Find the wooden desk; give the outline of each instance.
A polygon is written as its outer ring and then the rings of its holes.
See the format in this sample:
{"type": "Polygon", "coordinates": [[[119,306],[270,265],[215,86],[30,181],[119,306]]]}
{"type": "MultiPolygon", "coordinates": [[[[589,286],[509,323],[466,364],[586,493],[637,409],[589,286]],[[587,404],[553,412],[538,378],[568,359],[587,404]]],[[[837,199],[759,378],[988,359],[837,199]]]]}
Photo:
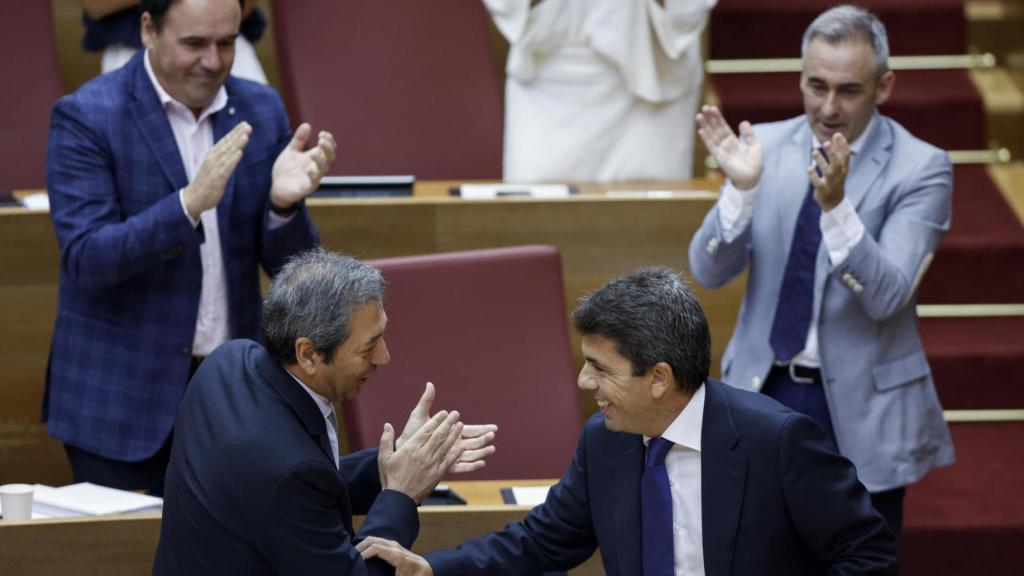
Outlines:
{"type": "MultiPolygon", "coordinates": [[[[150,574],[159,536],[161,514],[157,512],[118,516],[7,522],[0,520],[0,567],[5,575],[37,574],[51,576],[75,575],[96,576],[142,575],[150,574]]],[[[449,482],[451,486],[467,500],[467,506],[425,506],[420,508],[421,530],[414,548],[417,552],[453,547],[464,540],[503,528],[506,524],[521,520],[528,511],[529,507],[503,505],[499,489],[515,485],[551,485],[555,480],[517,481],[491,481],[449,482]]],[[[598,575],[603,573],[599,556],[595,556],[572,572],[574,576],[598,575]]],[[[356,527],[362,523],[362,517],[356,517],[356,527]]]]}
{"type": "MultiPolygon", "coordinates": [[[[566,307],[571,311],[577,298],[608,280],[645,264],[687,269],[687,245],[715,200],[719,180],[701,180],[689,182],[657,182],[602,185],[578,184],[582,194],[569,198],[545,200],[516,197],[469,201],[447,195],[454,182],[417,182],[413,198],[311,199],[309,205],[325,246],[363,259],[526,244],[553,244],[562,252],[566,307]],[[675,191],[647,196],[647,190],[675,191]]],[[[58,485],[70,483],[70,475],[62,447],[47,436],[39,418],[45,372],[56,307],[59,255],[48,212],[18,208],[0,208],[0,385],[0,482],[36,482],[58,485]]],[[[708,313],[713,341],[713,374],[719,370],[719,359],[736,318],[744,284],[742,280],[716,291],[695,290],[708,313]]],[[[596,410],[590,395],[581,395],[581,410],[588,415],[596,410]]],[[[579,341],[573,336],[578,365],[579,341]]]]}

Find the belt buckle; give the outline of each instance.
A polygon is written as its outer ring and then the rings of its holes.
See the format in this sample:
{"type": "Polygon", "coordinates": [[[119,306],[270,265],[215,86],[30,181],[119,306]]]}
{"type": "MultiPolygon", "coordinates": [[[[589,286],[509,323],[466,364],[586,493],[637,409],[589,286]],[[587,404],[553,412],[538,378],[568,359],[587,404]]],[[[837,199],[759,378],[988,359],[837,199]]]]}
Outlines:
{"type": "Polygon", "coordinates": [[[800,377],[796,375],[796,364],[790,361],[787,365],[790,378],[794,382],[802,384],[814,384],[815,380],[811,378],[800,377]]]}

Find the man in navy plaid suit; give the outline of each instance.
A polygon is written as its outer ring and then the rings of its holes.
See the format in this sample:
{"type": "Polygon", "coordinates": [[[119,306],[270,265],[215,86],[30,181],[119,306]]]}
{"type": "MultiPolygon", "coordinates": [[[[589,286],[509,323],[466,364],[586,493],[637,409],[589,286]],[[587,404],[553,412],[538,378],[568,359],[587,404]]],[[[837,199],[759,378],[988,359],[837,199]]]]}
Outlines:
{"type": "Polygon", "coordinates": [[[307,149],[312,129],[305,123],[292,134],[281,100],[271,88],[229,76],[241,17],[240,0],[154,0],[142,2],[142,50],[121,70],[97,78],[58,102],[52,112],[46,175],[53,222],[61,252],[59,303],[48,370],[43,411],[50,435],[64,441],[76,480],[161,493],[175,415],[191,373],[200,360],[228,338],[259,338],[260,314],[259,266],[273,275],[291,255],[318,244],[319,237],[303,203],[332,163],[336,147],[332,134],[320,131],[315,145],[307,149]]]}

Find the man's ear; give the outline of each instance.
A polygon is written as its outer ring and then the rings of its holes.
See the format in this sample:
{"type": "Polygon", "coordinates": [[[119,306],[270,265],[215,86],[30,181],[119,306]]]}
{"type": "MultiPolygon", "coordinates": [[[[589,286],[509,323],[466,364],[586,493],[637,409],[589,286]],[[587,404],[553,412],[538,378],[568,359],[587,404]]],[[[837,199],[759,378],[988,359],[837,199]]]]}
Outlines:
{"type": "Polygon", "coordinates": [[[148,12],[144,12],[141,17],[141,37],[144,47],[148,49],[152,49],[156,42],[157,33],[156,28],[151,16],[148,12]]]}
{"type": "Polygon", "coordinates": [[[315,349],[313,342],[308,337],[299,337],[295,342],[295,352],[297,365],[302,372],[310,376],[316,374],[319,354],[315,349]]]}
{"type": "Polygon", "coordinates": [[[888,100],[892,93],[895,82],[895,74],[892,70],[888,70],[879,78],[875,99],[875,107],[880,106],[888,100]]]}
{"type": "Polygon", "coordinates": [[[660,398],[674,389],[676,385],[672,369],[666,362],[659,362],[651,368],[649,373],[651,377],[651,393],[653,398],[660,398]]]}

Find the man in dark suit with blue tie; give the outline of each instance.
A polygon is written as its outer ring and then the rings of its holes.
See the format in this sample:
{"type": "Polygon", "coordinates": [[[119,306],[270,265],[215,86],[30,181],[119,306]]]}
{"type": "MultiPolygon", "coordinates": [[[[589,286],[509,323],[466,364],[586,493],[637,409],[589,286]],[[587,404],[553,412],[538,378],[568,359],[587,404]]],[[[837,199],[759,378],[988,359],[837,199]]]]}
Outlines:
{"type": "Polygon", "coordinates": [[[857,478],[852,463],[838,454],[823,429],[813,420],[763,396],[709,379],[710,337],[706,318],[694,295],[676,274],[664,268],[648,268],[612,281],[580,301],[572,320],[581,337],[585,364],[578,378],[579,388],[593,393],[601,411],[586,423],[569,470],[524,521],[463,544],[456,549],[432,552],[421,558],[385,538],[369,538],[358,545],[365,558],[382,557],[406,575],[521,575],[573,568],[599,549],[606,574],[613,576],[730,575],[894,574],[898,563],[894,540],[857,478]]]}
{"type": "Polygon", "coordinates": [[[280,98],[271,88],[229,76],[241,17],[239,0],[148,0],[142,3],[141,29],[144,47],[125,67],[95,79],[59,101],[53,109],[48,147],[47,182],[53,222],[61,253],[58,308],[47,376],[43,415],[51,435],[64,442],[76,480],[160,493],[176,411],[192,371],[201,359],[229,338],[258,338],[260,321],[259,268],[273,275],[291,255],[319,244],[318,235],[302,201],[314,190],[335,156],[334,136],[322,131],[310,149],[311,128],[303,123],[293,135],[280,98]]]}
{"type": "Polygon", "coordinates": [[[388,320],[383,308],[384,280],[379,271],[347,256],[316,249],[295,257],[282,269],[268,290],[263,317],[264,347],[250,340],[234,340],[219,347],[199,368],[182,401],[168,470],[161,531],[154,569],[154,575],[377,574],[390,570],[382,561],[365,563],[353,546],[366,535],[386,537],[410,546],[418,531],[417,503],[427,496],[445,472],[473,471],[483,466],[482,458],[493,452],[494,426],[463,426],[456,411],[429,415],[434,390],[430,384],[398,438],[390,424],[385,424],[379,449],[366,450],[339,458],[336,404],[355,397],[377,369],[391,360],[384,336],[388,320]],[[356,533],[352,514],[366,514],[366,520],[356,533]]]}

